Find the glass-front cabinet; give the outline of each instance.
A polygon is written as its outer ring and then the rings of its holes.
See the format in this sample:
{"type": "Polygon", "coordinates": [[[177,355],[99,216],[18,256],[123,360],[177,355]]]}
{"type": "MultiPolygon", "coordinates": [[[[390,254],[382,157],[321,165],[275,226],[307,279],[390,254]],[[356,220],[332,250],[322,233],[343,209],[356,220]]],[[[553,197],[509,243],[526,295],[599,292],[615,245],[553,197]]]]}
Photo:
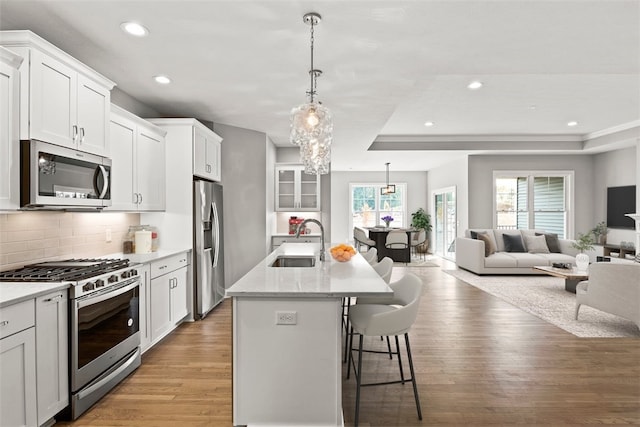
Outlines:
{"type": "Polygon", "coordinates": [[[275,177],[276,181],[275,197],[276,211],[320,211],[320,177],[316,175],[305,174],[303,165],[297,164],[277,164],[275,177]]]}

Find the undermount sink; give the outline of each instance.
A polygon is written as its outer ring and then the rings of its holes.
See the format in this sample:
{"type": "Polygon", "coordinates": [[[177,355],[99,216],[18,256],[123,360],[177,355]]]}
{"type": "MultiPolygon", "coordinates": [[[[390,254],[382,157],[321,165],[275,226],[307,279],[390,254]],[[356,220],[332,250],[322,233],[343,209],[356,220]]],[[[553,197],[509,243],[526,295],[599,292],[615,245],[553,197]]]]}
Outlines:
{"type": "Polygon", "coordinates": [[[314,267],[316,259],[314,256],[278,256],[275,260],[271,265],[271,267],[314,267]]]}

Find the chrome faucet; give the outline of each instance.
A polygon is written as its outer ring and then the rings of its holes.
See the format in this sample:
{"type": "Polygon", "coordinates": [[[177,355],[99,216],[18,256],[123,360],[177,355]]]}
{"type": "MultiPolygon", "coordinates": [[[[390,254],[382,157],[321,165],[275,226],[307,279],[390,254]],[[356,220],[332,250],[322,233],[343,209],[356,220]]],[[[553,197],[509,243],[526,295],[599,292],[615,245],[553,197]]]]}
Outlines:
{"type": "Polygon", "coordinates": [[[296,238],[299,238],[301,231],[307,223],[312,222],[316,224],[320,227],[321,235],[321,247],[320,258],[319,256],[320,261],[325,261],[325,245],[324,230],[323,226],[321,222],[312,218],[308,218],[310,219],[305,219],[302,223],[298,225],[296,232],[296,238]]]}

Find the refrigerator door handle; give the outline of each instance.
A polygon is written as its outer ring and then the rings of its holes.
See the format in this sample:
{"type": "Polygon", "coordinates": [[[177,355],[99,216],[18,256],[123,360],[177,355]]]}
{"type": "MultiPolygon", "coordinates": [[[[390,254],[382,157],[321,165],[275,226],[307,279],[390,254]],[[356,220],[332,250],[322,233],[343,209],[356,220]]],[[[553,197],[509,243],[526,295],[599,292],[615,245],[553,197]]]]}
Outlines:
{"type": "Polygon", "coordinates": [[[218,263],[218,257],[220,249],[219,229],[220,225],[219,221],[219,217],[216,203],[212,201],[211,207],[213,224],[212,225],[212,232],[214,239],[213,245],[214,249],[213,260],[213,265],[212,263],[213,268],[216,268],[218,263]]]}

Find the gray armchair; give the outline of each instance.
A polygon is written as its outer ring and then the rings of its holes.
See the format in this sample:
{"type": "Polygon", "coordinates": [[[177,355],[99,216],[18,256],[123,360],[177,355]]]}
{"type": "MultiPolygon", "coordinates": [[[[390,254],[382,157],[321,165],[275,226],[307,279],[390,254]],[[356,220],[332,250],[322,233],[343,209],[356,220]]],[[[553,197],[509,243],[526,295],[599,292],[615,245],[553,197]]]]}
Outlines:
{"type": "Polygon", "coordinates": [[[602,311],[622,317],[632,321],[640,328],[640,263],[632,263],[602,262],[589,265],[589,280],[581,282],[576,287],[576,298],[575,319],[578,320],[578,313],[581,305],[587,305],[602,311]]]}

